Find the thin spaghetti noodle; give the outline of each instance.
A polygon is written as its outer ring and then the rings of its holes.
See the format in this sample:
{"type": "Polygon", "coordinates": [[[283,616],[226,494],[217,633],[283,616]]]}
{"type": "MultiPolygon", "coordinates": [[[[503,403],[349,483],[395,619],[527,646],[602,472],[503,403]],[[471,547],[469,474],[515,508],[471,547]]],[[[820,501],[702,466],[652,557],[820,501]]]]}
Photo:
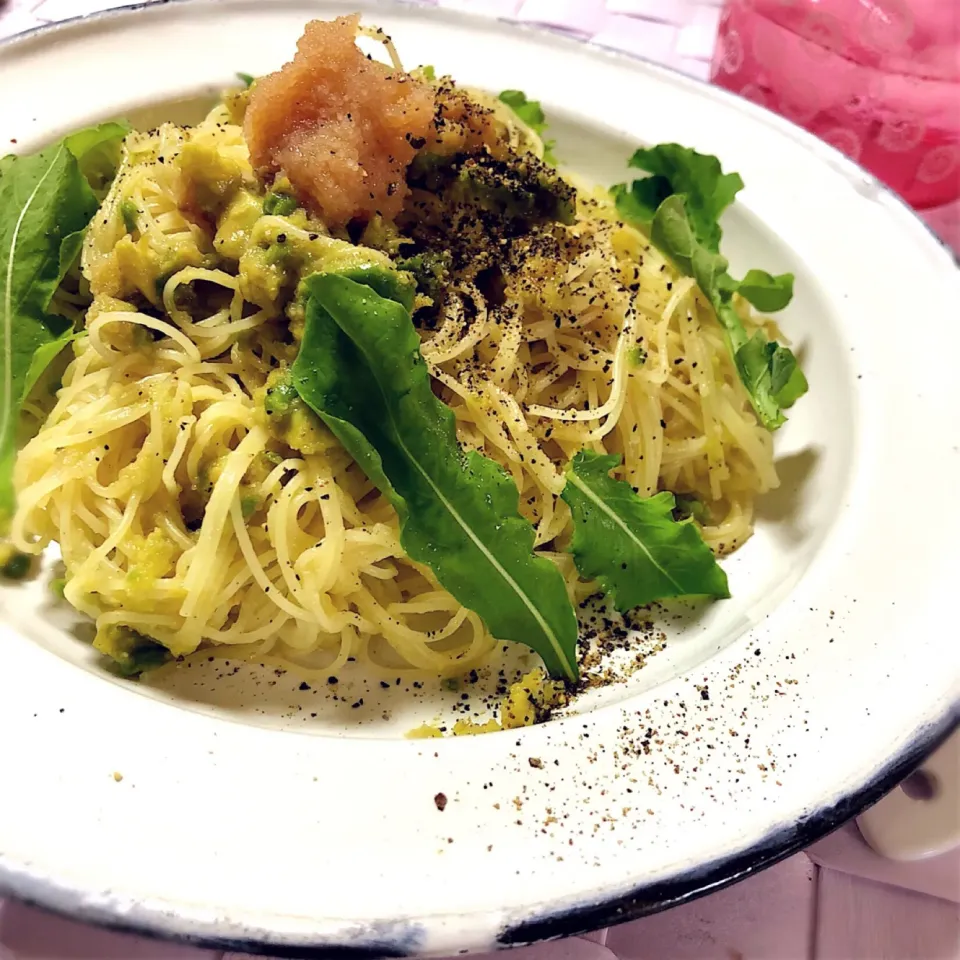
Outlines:
{"type": "MultiPolygon", "coordinates": [[[[119,173],[87,235],[82,266],[94,297],[55,406],[16,464],[18,507],[11,534],[17,549],[35,553],[56,540],[67,569],[66,599],[96,620],[104,645],[121,628],[155,638],[179,656],[209,643],[298,662],[325,675],[353,658],[378,666],[453,674],[484,663],[496,646],[478,616],[460,606],[426,569],[403,555],[395,512],[318,420],[303,417],[278,436],[263,408],[272,373],[293,361],[304,316],[295,294],[297,280],[313,270],[348,265],[358,257],[389,265],[388,244],[359,246],[300,211],[264,214],[264,192],[251,168],[241,126],[244,94],[234,94],[193,129],[171,125],[128,136],[119,173]],[[227,197],[214,220],[196,213],[197,192],[217,188],[227,197]]],[[[551,256],[533,241],[495,303],[473,278],[453,284],[437,307],[440,320],[422,333],[422,352],[442,397],[455,413],[460,442],[501,463],[519,487],[521,511],[535,526],[537,548],[559,565],[576,600],[590,593],[563,549],[570,537],[570,511],[560,498],[566,462],[581,448],[623,455],[621,475],[644,497],[664,488],[698,498],[709,510],[702,535],[718,553],[731,551],[751,535],[754,497],[777,485],[770,434],[757,423],[708,301],[635,230],[619,222],[605,194],[580,183],[576,222],[550,225],[551,256]]],[[[509,147],[543,155],[542,141],[495,100],[471,94],[494,111],[509,147]]]]}

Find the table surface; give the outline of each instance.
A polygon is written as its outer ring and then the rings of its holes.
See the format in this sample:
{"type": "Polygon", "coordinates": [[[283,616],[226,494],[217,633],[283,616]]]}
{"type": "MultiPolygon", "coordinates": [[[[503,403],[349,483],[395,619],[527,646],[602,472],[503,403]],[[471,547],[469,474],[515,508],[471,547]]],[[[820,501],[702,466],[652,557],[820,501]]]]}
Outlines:
{"type": "MultiPolygon", "coordinates": [[[[855,876],[841,869],[820,866],[814,859],[854,865],[860,871],[873,857],[851,825],[809,850],[717,894],[645,919],[589,935],[498,954],[502,960],[957,960],[960,956],[960,904],[855,876]]],[[[0,960],[252,960],[241,955],[200,950],[92,929],[11,901],[0,901],[0,960]]],[[[960,858],[939,858],[941,870],[953,877],[960,897],[960,858]]],[[[879,867],[895,877],[888,864],[879,867]]]]}
{"type": "MultiPolygon", "coordinates": [[[[960,960],[960,856],[950,853],[922,867],[900,868],[873,855],[851,824],[811,849],[729,889],[662,914],[580,938],[512,951],[511,960],[846,960],[960,960]]],[[[511,17],[519,21],[548,25],[670,66],[706,80],[723,0],[433,0],[438,6],[511,17]]],[[[0,901],[0,960],[243,960],[240,955],[200,950],[93,929],[12,901],[0,901]]],[[[126,0],[0,0],[0,39],[39,25],[123,4],[126,0]]],[[[945,231],[960,230],[960,216],[952,211],[939,214],[945,231]]]]}

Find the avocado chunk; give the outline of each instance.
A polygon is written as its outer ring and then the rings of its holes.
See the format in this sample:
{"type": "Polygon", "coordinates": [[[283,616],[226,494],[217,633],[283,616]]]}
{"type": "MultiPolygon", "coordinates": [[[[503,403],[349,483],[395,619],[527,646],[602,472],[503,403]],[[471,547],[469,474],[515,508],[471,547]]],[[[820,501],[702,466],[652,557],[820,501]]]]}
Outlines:
{"type": "Polygon", "coordinates": [[[432,154],[419,154],[408,171],[408,184],[438,194],[449,204],[470,206],[504,219],[573,224],[576,212],[576,190],[550,166],[531,154],[513,154],[503,161],[486,152],[473,155],[456,155],[448,157],[432,154]]]}
{"type": "Polygon", "coordinates": [[[95,649],[111,658],[118,673],[126,677],[132,678],[166,663],[173,656],[165,646],[129,627],[122,625],[111,625],[98,631],[94,644],[95,649]]]}

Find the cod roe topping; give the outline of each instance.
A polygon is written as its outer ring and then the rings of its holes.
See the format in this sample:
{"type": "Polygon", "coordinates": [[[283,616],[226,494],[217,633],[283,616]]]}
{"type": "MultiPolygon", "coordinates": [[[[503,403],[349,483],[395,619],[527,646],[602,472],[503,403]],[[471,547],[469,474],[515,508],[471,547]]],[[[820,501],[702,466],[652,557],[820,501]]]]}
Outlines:
{"type": "Polygon", "coordinates": [[[355,15],[308,23],[293,60],[277,72],[260,78],[251,91],[243,127],[252,163],[259,176],[268,179],[283,171],[303,202],[331,228],[343,227],[352,220],[368,220],[376,214],[392,220],[400,211],[408,191],[404,177],[407,165],[434,130],[435,98],[432,88],[407,74],[366,57],[355,44],[359,17],[355,15]]]}

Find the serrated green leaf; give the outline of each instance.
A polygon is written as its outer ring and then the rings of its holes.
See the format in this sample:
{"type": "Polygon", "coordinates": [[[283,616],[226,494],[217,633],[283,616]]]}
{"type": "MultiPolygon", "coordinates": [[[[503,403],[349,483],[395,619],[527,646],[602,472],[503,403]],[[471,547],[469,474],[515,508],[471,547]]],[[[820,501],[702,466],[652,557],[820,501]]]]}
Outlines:
{"type": "Polygon", "coordinates": [[[652,176],[639,180],[633,181],[629,188],[624,184],[615,185],[611,190],[618,213],[626,221],[641,225],[648,229],[659,206],[673,191],[666,177],[652,176]]]}
{"type": "Polygon", "coordinates": [[[752,268],[740,282],[728,273],[728,260],[718,251],[722,233],[718,219],[744,185],[738,174],[724,174],[717,159],[671,143],[637,151],[631,159],[631,165],[652,173],[648,178],[613,187],[611,193],[619,216],[649,233],[652,242],[686,275],[694,278],[704,295],[709,299],[725,332],[728,348],[760,421],[769,429],[775,429],[786,421],[782,411],[807,391],[807,383],[791,350],[768,340],[759,332],[751,341],[731,298],[737,292],[764,313],[783,309],[793,297],[793,274],[774,275],[752,268]]]}
{"type": "Polygon", "coordinates": [[[552,165],[556,165],[557,161],[553,151],[555,141],[545,139],[544,135],[548,125],[540,102],[528,100],[525,93],[519,90],[504,90],[499,96],[500,101],[509,106],[520,120],[540,137],[544,145],[544,161],[552,165]]]}
{"type": "MultiPolygon", "coordinates": [[[[782,411],[806,391],[807,385],[793,353],[785,346],[769,341],[760,330],[750,338],[732,302],[733,295],[742,285],[728,274],[726,258],[700,244],[691,221],[687,215],[684,197],[675,193],[660,205],[651,224],[651,239],[686,275],[692,276],[714,307],[718,319],[724,329],[729,349],[758,417],[767,429],[775,429],[786,421],[782,411]]],[[[751,271],[754,291],[763,302],[777,302],[792,292],[792,274],[773,277],[761,271],[751,271]]]]}
{"type": "Polygon", "coordinates": [[[369,272],[363,283],[333,274],[317,274],[305,280],[306,318],[303,340],[290,377],[301,397],[323,420],[372,481],[387,496],[399,514],[402,547],[413,560],[429,565],[445,588],[465,606],[477,612],[495,637],[526,644],[540,654],[551,675],[576,678],[577,623],[561,574],[550,561],[533,554],[534,530],[518,513],[518,491],[510,476],[497,464],[475,452],[464,452],[457,443],[453,412],[435,397],[407,306],[372,290],[375,285],[388,295],[391,287],[369,272]]]}
{"type": "Polygon", "coordinates": [[[648,498],[639,497],[627,483],[611,478],[610,471],[620,464],[620,456],[580,451],[570,463],[562,496],[571,509],[574,531],[571,549],[579,572],[585,579],[598,579],[616,609],[623,611],[663,598],[701,595],[724,597],[730,596],[726,576],[694,524],[673,519],[675,500],[671,493],[663,492],[648,498]]]}
{"type": "Polygon", "coordinates": [[[718,251],[722,233],[718,222],[722,213],[734,200],[737,193],[743,189],[743,182],[738,173],[724,174],[717,158],[674,143],[668,143],[649,148],[639,148],[630,159],[629,165],[647,172],[666,181],[669,186],[668,193],[683,194],[687,199],[687,207],[697,235],[703,245],[714,252],[718,251]]]}
{"type": "Polygon", "coordinates": [[[49,312],[52,296],[77,257],[84,232],[98,205],[96,190],[102,189],[110,156],[118,155],[120,141],[129,127],[123,124],[111,123],[77,132],[36,154],[5,160],[0,185],[0,332],[4,345],[0,353],[0,523],[10,516],[14,506],[12,479],[17,421],[26,394],[58,352],[72,337],[70,322],[49,312]]]}
{"type": "Polygon", "coordinates": [[[785,382],[782,377],[778,377],[776,370],[772,373],[773,383],[772,388],[776,399],[781,408],[788,409],[802,396],[808,391],[808,383],[802,369],[796,363],[796,359],[788,349],[787,351],[794,360],[794,366],[785,382]]]}
{"type": "Polygon", "coordinates": [[[31,359],[24,381],[23,394],[26,398],[47,368],[66,346],[81,336],[81,332],[69,329],[57,337],[43,344],[36,349],[31,359]]]}
{"type": "Polygon", "coordinates": [[[763,418],[773,428],[786,421],[781,410],[790,406],[807,391],[807,383],[794,354],[787,348],[766,339],[762,332],[758,332],[737,350],[735,358],[739,373],[763,418]]]}
{"type": "Polygon", "coordinates": [[[103,199],[112,181],[120,160],[122,141],[132,128],[125,120],[107,122],[80,130],[67,136],[64,141],[67,147],[77,160],[82,174],[99,201],[103,199]]]}
{"type": "Polygon", "coordinates": [[[763,270],[750,269],[737,286],[737,291],[755,307],[763,313],[772,313],[785,308],[791,300],[793,295],[794,274],[788,273],[774,276],[763,270]]]}

